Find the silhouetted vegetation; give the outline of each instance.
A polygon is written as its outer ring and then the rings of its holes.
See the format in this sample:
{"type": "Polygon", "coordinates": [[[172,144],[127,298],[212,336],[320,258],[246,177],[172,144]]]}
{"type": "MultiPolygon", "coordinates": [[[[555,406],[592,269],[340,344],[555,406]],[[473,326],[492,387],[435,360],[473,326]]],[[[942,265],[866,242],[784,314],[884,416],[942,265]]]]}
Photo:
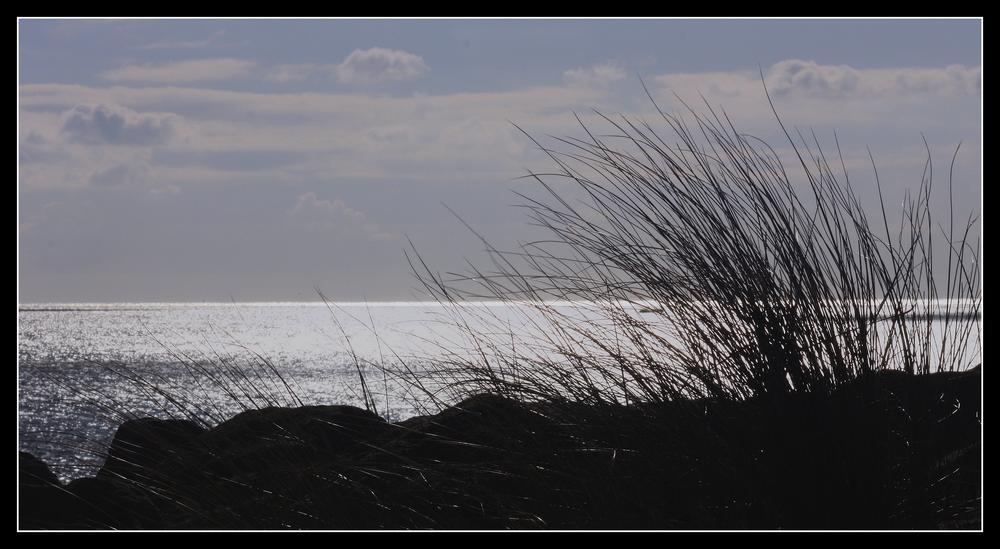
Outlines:
{"type": "Polygon", "coordinates": [[[368,410],[345,407],[280,408],[245,386],[262,387],[261,375],[275,394],[293,394],[273,368],[214,378],[247,404],[245,412],[207,430],[197,403],[172,399],[193,414],[179,423],[130,421],[120,430],[97,479],[107,493],[138,504],[98,504],[71,485],[61,491],[109,515],[102,519],[76,510],[53,512],[54,485],[26,455],[21,460],[21,527],[223,528],[888,529],[981,528],[981,271],[975,217],[941,226],[931,215],[931,171],[903,203],[901,220],[891,219],[883,204],[876,224],[853,190],[845,169],[833,170],[819,146],[787,136],[795,158],[785,166],[765,143],[738,133],[724,115],[690,112],[692,124],[662,112],[669,140],[649,123],[607,119],[607,136],[584,127],[585,139],[558,139],[565,152],[543,148],[558,168],[553,174],[530,174],[549,194],[548,200],[525,198],[529,214],[554,237],[510,253],[490,248],[493,264],[458,276],[442,276],[415,255],[412,263],[429,294],[445,304],[494,299],[532,308],[532,315],[514,319],[474,318],[476,308],[452,307],[455,322],[467,328],[473,358],[443,349],[431,372],[384,364],[384,374],[447,407],[438,413],[389,424],[379,417],[370,394],[375,380],[360,376],[368,410]],[[572,183],[577,200],[556,191],[558,179],[572,183]],[[511,329],[496,334],[478,330],[484,323],[511,329]]]}

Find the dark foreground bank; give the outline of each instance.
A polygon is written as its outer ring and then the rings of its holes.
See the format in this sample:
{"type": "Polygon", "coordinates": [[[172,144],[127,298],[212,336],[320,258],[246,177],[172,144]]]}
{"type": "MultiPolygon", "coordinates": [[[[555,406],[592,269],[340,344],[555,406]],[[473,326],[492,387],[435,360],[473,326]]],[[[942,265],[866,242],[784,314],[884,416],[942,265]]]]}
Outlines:
{"type": "Polygon", "coordinates": [[[830,394],[788,394],[740,402],[694,401],[609,407],[562,402],[526,405],[494,395],[476,395],[438,414],[391,424],[360,408],[341,406],[261,409],[242,413],[208,431],[186,420],[133,420],[120,426],[99,475],[62,485],[43,463],[22,451],[19,462],[19,528],[24,529],[835,529],[981,529],[981,367],[968,372],[914,376],[894,372],[862,377],[830,394]]]}

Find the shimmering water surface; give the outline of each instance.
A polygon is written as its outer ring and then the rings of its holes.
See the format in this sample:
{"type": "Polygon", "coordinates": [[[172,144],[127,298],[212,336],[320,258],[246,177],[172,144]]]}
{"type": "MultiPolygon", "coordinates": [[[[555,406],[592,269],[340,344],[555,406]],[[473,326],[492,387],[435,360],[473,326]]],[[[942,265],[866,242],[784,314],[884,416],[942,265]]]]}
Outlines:
{"type": "MultiPolygon", "coordinates": [[[[361,381],[363,377],[379,414],[394,421],[436,410],[443,402],[429,398],[427,392],[441,395],[430,380],[421,388],[395,382],[386,369],[418,377],[425,371],[443,369],[449,361],[482,351],[468,334],[513,346],[515,338],[531,342],[551,332],[543,315],[531,307],[493,303],[471,303],[460,306],[399,302],[395,303],[327,303],[19,305],[18,318],[19,447],[41,458],[64,480],[95,474],[118,424],[128,416],[182,417],[194,413],[212,425],[249,407],[346,404],[365,407],[361,381]]],[[[553,303],[560,317],[588,323],[602,323],[592,304],[553,303]]],[[[648,321],[665,313],[659,308],[632,309],[648,321]]],[[[546,353],[545,345],[532,345],[531,353],[546,353]]]]}
{"type": "MultiPolygon", "coordinates": [[[[391,303],[110,304],[20,305],[18,315],[19,446],[48,462],[63,480],[94,474],[102,462],[101,454],[127,410],[130,415],[167,417],[182,408],[204,410],[203,418],[212,423],[240,412],[245,405],[365,405],[360,380],[364,376],[379,413],[393,421],[434,410],[434,403],[418,390],[392,383],[379,368],[407,368],[418,374],[430,358],[469,348],[461,331],[447,320],[453,309],[435,303],[391,303]]],[[[506,323],[513,318],[508,307],[498,302],[471,305],[506,323]]],[[[480,326],[476,333],[485,333],[492,328],[480,326]]]]}

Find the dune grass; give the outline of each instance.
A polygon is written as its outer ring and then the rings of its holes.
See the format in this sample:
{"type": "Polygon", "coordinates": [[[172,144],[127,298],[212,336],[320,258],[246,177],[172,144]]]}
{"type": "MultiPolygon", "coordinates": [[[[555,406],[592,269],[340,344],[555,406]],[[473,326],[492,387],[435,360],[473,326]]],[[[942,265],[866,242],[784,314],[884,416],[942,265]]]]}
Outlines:
{"type": "MultiPolygon", "coordinates": [[[[941,225],[932,216],[932,166],[916,191],[906,197],[898,223],[881,206],[877,222],[855,193],[845,168],[833,169],[818,144],[786,133],[794,158],[785,165],[769,145],[735,130],[726,116],[707,108],[707,116],[689,108],[690,121],[659,111],[668,138],[650,122],[606,119],[606,135],[583,126],[584,137],[555,139],[562,152],[538,145],[557,166],[553,173],[529,174],[548,194],[546,199],[524,197],[526,210],[552,237],[507,253],[488,246],[492,265],[442,277],[415,253],[409,258],[424,287],[466,332],[466,350],[442,349],[430,371],[411,369],[404,359],[356,368],[367,412],[300,407],[295,415],[274,406],[300,406],[292,386],[264,357],[252,357],[247,366],[227,356],[205,362],[181,356],[205,381],[240,403],[245,413],[223,422],[188,392],[120,365],[111,369],[201,426],[221,425],[186,446],[154,432],[172,458],[156,463],[116,453],[104,477],[125,480],[128,466],[141,470],[139,483],[168,528],[538,528],[823,529],[981,527],[981,436],[978,407],[981,354],[981,268],[975,216],[941,225]],[[374,391],[391,379],[431,402],[457,406],[392,425],[378,418],[374,391]],[[462,305],[479,299],[508,302],[515,317],[476,317],[483,310],[462,305]],[[574,200],[556,191],[555,180],[572,183],[574,200]]],[[[102,400],[107,415],[128,413],[102,400]]]]}
{"type": "MultiPolygon", "coordinates": [[[[925,175],[916,190],[904,198],[899,220],[891,219],[880,189],[876,218],[855,192],[846,168],[833,169],[818,142],[784,131],[794,158],[785,165],[767,143],[737,132],[727,117],[706,106],[707,116],[688,108],[688,119],[658,111],[669,138],[648,122],[604,118],[603,134],[583,126],[584,138],[554,139],[561,152],[535,142],[556,165],[553,173],[529,174],[548,194],[548,199],[523,197],[531,219],[553,236],[510,253],[495,249],[483,238],[493,264],[442,277],[416,256],[412,262],[427,292],[443,303],[458,304],[466,300],[497,300],[534,308],[533,314],[513,322],[538,324],[528,339],[522,326],[491,337],[472,327],[469,332],[480,359],[456,361],[440,373],[457,395],[490,392],[524,402],[587,404],[570,414],[610,448],[614,429],[627,429],[615,414],[640,414],[659,438],[617,444],[646,465],[709,470],[681,495],[678,468],[641,486],[626,500],[648,502],[650,486],[657,485],[688,505],[701,501],[702,527],[894,528],[928,526],[929,516],[975,515],[975,489],[964,502],[927,499],[932,481],[926,478],[932,437],[927,425],[951,416],[956,408],[940,409],[946,391],[917,402],[912,377],[975,371],[981,362],[981,268],[976,215],[940,222],[932,217],[933,175],[929,149],[925,175]],[[569,182],[575,201],[555,191],[569,182]],[[553,299],[581,308],[553,306],[553,299]]],[[[505,318],[468,319],[470,308],[455,307],[457,323],[469,326],[512,322],[505,318]]],[[[874,163],[866,184],[880,185],[874,163]]],[[[969,396],[965,406],[978,407],[978,397],[969,396]]]]}
{"type": "MultiPolygon", "coordinates": [[[[471,298],[534,304],[551,323],[546,328],[547,341],[566,362],[532,369],[537,387],[503,374],[501,366],[469,365],[480,379],[510,394],[560,394],[622,402],[653,402],[683,397],[744,398],[797,391],[828,392],[860,375],[888,370],[922,373],[971,369],[981,343],[977,324],[981,300],[979,250],[973,215],[956,227],[954,218],[943,228],[932,216],[930,157],[926,176],[915,193],[904,198],[901,222],[893,224],[882,205],[882,218],[873,226],[844,169],[839,180],[818,144],[790,139],[799,184],[769,146],[738,131],[709,108],[707,117],[690,110],[694,123],[660,112],[676,143],[660,137],[649,123],[606,118],[609,134],[601,137],[584,127],[587,139],[557,139],[569,152],[542,148],[556,164],[556,174],[530,174],[550,195],[551,201],[524,198],[533,221],[551,232],[553,240],[529,244],[511,254],[487,247],[493,258],[492,270],[478,269],[445,280],[421,262],[415,262],[427,292],[446,304],[471,298]],[[606,323],[580,322],[562,316],[546,303],[551,300],[588,301],[602,305],[606,323]],[[552,189],[552,179],[570,180],[586,199],[571,204],[552,189]],[[932,334],[931,319],[944,319],[944,331],[932,334]],[[455,289],[474,281],[476,288],[462,292],[455,289]],[[586,375],[568,375],[567,367],[586,375]]],[[[519,369],[532,357],[508,353],[509,343],[490,346],[496,364],[519,369]]]]}

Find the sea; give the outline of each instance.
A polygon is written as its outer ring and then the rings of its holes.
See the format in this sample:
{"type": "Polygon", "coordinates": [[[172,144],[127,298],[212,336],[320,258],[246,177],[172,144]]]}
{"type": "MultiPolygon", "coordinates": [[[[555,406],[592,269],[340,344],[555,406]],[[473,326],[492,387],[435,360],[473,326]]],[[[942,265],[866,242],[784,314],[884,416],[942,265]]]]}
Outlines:
{"type": "MultiPolygon", "coordinates": [[[[196,417],[211,425],[252,407],[346,404],[370,409],[390,421],[436,412],[456,398],[430,380],[415,383],[424,371],[437,371],[479,353],[471,338],[515,330],[530,334],[545,323],[531,308],[497,302],[476,302],[452,305],[430,302],[380,302],[366,303],[299,302],[293,303],[192,303],[20,304],[18,310],[18,447],[45,461],[63,482],[96,474],[119,423],[132,417],[196,417]]],[[[561,312],[571,316],[579,307],[566,303],[561,312]]]]}
{"type": "MultiPolygon", "coordinates": [[[[512,347],[530,341],[546,341],[552,313],[561,321],[599,328],[605,318],[596,304],[553,302],[542,308],[514,302],[469,302],[449,304],[431,302],[297,303],[194,303],[22,304],[18,305],[18,447],[45,461],[63,482],[96,474],[119,423],[127,419],[146,416],[196,418],[212,426],[246,409],[270,406],[328,405],[344,404],[367,408],[391,421],[435,412],[458,400],[441,374],[470,360],[490,360],[489,349],[483,342],[506,347],[513,355],[527,352],[512,347]]],[[[629,313],[648,322],[664,312],[638,303],[629,313]]],[[[531,352],[543,358],[557,358],[545,344],[530,344],[531,352]]]]}

